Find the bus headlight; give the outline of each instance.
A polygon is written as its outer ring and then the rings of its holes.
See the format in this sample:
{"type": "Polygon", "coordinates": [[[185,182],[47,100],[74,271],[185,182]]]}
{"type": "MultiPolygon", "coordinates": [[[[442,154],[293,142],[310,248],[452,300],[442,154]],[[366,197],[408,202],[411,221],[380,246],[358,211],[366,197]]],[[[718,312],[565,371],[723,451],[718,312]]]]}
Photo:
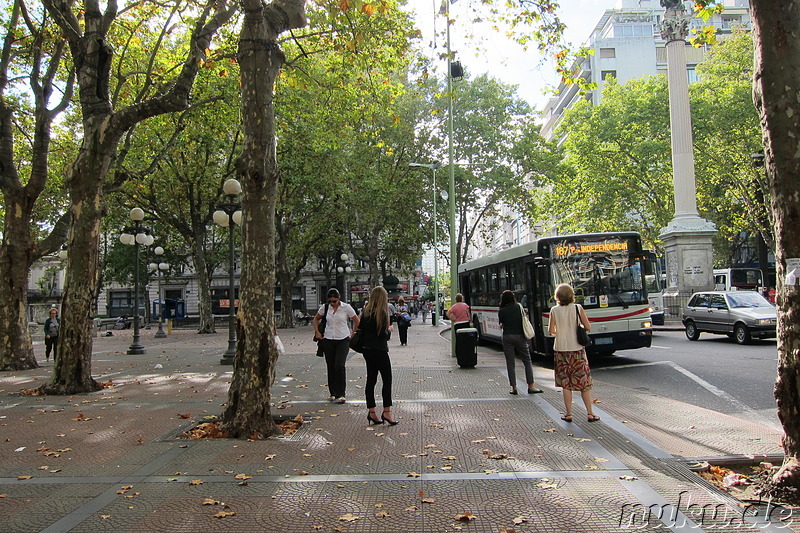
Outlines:
{"type": "Polygon", "coordinates": [[[652,327],[652,322],[648,320],[649,321],[644,321],[641,323],[641,327],[644,329],[648,329],[652,327]]]}

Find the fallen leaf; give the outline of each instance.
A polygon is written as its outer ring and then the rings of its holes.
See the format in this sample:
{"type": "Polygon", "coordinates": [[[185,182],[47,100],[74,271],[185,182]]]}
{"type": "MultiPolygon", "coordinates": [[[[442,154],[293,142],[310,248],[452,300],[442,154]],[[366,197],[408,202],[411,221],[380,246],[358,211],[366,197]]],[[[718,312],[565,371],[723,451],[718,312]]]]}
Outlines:
{"type": "Polygon", "coordinates": [[[248,479],[252,479],[252,477],[253,476],[242,473],[235,475],[235,479],[244,480],[248,479]]]}
{"type": "Polygon", "coordinates": [[[454,520],[468,522],[476,519],[477,517],[467,510],[466,512],[457,515],[453,518],[454,520]]]}
{"type": "Polygon", "coordinates": [[[384,511],[380,511],[376,513],[375,512],[375,516],[379,518],[387,518],[391,516],[390,514],[384,511]]]}
{"type": "Polygon", "coordinates": [[[22,475],[17,477],[18,480],[27,480],[32,478],[32,476],[28,475],[22,475]]]}
{"type": "Polygon", "coordinates": [[[213,515],[212,516],[216,518],[223,518],[228,516],[232,516],[236,515],[236,512],[230,511],[219,511],[219,512],[213,515]]]}
{"type": "Polygon", "coordinates": [[[108,519],[112,516],[110,515],[100,515],[100,518],[104,520],[107,519],[108,519]]]}
{"type": "Polygon", "coordinates": [[[408,477],[416,478],[421,476],[421,474],[414,472],[410,472],[407,474],[407,478],[408,477]]]}
{"type": "Polygon", "coordinates": [[[361,518],[360,516],[354,515],[352,513],[348,513],[344,515],[343,515],[338,518],[341,521],[352,522],[357,520],[361,518]]]}
{"type": "Polygon", "coordinates": [[[217,500],[212,499],[207,497],[202,501],[202,505],[220,505],[220,502],[217,500]]]}
{"type": "Polygon", "coordinates": [[[519,517],[514,518],[512,522],[516,525],[518,525],[522,523],[527,522],[527,519],[526,519],[521,516],[517,516],[519,517]]]}
{"type": "Polygon", "coordinates": [[[187,414],[189,413],[185,414],[178,414],[177,416],[182,419],[187,419],[191,417],[191,414],[187,414]]]}
{"type": "Polygon", "coordinates": [[[549,480],[543,480],[543,481],[537,484],[537,486],[543,489],[553,489],[558,488],[558,484],[556,483],[550,483],[549,480]]]}
{"type": "Polygon", "coordinates": [[[406,511],[416,511],[418,510],[417,506],[413,505],[403,509],[406,511]]]}
{"type": "Polygon", "coordinates": [[[203,484],[203,481],[198,479],[194,480],[192,480],[188,483],[191,485],[198,485],[203,484]]]}
{"type": "Polygon", "coordinates": [[[269,454],[263,459],[266,460],[271,460],[275,458],[276,456],[276,454],[269,454]]]}
{"type": "Polygon", "coordinates": [[[435,503],[435,498],[427,497],[428,498],[423,498],[420,500],[422,504],[423,503],[429,503],[427,504],[435,503]]]}
{"type": "Polygon", "coordinates": [[[619,479],[627,481],[633,481],[639,479],[635,477],[627,475],[622,475],[624,476],[620,476],[619,479]]]}

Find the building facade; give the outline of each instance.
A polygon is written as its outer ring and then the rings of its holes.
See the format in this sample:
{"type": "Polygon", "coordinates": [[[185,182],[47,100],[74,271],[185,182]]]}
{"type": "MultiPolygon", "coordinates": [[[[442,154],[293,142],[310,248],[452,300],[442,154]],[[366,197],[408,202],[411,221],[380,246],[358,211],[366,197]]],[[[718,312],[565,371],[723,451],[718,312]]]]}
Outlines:
{"type": "MultiPolygon", "coordinates": [[[[542,110],[542,136],[552,141],[565,112],[583,99],[589,100],[596,105],[601,101],[604,83],[611,76],[621,83],[647,75],[667,75],[666,43],[660,35],[659,25],[664,15],[664,9],[660,4],[660,0],[618,0],[616,8],[605,12],[583,45],[595,52],[576,64],[581,78],[598,85],[596,89],[580,94],[577,86],[560,85],[557,94],[549,99],[542,110]]],[[[715,27],[718,39],[722,39],[736,28],[751,29],[748,0],[723,0],[724,13],[715,15],[706,22],[695,16],[691,19],[689,31],[711,25],[715,27]]],[[[686,44],[687,74],[689,83],[697,80],[696,67],[705,57],[707,47],[696,47],[686,44]]],[[[692,13],[692,2],[686,2],[686,13],[692,13]]]]}

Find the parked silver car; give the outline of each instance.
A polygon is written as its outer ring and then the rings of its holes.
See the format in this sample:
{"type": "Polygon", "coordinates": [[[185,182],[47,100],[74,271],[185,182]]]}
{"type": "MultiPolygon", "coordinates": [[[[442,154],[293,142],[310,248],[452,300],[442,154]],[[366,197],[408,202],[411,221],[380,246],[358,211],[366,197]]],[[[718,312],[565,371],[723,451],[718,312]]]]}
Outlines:
{"type": "Polygon", "coordinates": [[[701,332],[726,334],[740,344],[747,344],[752,337],[767,338],[774,338],[776,334],[777,315],[775,307],[761,295],[752,291],[708,291],[693,294],[687,306],[683,309],[682,320],[685,327],[685,334],[689,340],[697,340],[701,332]]]}

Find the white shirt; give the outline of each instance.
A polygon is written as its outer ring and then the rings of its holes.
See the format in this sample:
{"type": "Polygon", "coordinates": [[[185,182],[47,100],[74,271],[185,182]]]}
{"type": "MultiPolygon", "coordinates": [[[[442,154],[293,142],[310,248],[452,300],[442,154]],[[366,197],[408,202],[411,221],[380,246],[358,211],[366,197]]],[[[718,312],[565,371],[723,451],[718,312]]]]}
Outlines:
{"type": "Polygon", "coordinates": [[[576,310],[579,305],[572,303],[565,306],[559,305],[554,306],[550,311],[550,319],[555,320],[556,328],[556,336],[554,346],[554,351],[579,351],[584,348],[577,340],[577,328],[579,321],[576,310]]]}
{"type": "MultiPolygon", "coordinates": [[[[348,303],[340,302],[339,310],[334,310],[333,305],[328,305],[328,313],[326,317],[326,323],[324,335],[324,339],[337,340],[341,340],[350,337],[350,328],[347,320],[356,315],[355,311],[348,303]]],[[[325,311],[325,304],[320,306],[317,315],[324,316],[325,311]]]]}

